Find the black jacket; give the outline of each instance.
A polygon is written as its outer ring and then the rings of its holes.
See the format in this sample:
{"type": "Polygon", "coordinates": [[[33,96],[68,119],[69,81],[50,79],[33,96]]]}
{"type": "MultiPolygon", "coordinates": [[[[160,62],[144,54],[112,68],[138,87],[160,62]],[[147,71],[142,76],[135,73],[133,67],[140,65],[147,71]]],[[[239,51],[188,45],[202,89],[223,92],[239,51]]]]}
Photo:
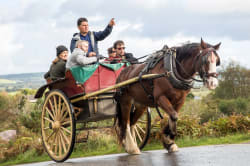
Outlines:
{"type": "Polygon", "coordinates": [[[134,64],[138,63],[138,61],[135,57],[134,58],[132,53],[125,53],[125,55],[124,55],[126,60],[132,64],[134,64]]]}
{"type": "Polygon", "coordinates": [[[53,63],[52,64],[50,67],[50,69],[44,76],[45,79],[50,78],[53,80],[56,80],[60,78],[64,78],[65,77],[66,65],[66,61],[65,61],[61,59],[57,62],[53,63]]]}

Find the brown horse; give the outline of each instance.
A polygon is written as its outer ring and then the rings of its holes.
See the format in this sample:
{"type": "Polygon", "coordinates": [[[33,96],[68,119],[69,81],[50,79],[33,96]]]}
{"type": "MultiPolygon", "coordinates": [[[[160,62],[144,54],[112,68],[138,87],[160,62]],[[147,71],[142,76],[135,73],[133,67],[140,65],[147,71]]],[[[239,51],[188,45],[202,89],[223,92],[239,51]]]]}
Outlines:
{"type": "Polygon", "coordinates": [[[117,80],[118,83],[140,75],[141,71],[146,71],[147,74],[153,73],[151,74],[169,73],[164,76],[153,80],[144,80],[128,86],[118,91],[116,95],[117,101],[117,119],[118,121],[116,129],[120,143],[125,147],[126,152],[133,154],[140,154],[140,151],[133,137],[133,128],[137,121],[147,108],[148,107],[154,107],[158,106],[166,112],[169,116],[168,124],[165,126],[162,132],[162,141],[165,148],[170,152],[178,151],[178,148],[174,141],[176,134],[177,121],[178,117],[178,113],[184,102],[187,95],[192,87],[190,83],[193,82],[195,74],[198,72],[207,88],[212,89],[216,88],[218,83],[217,78],[216,68],[220,63],[219,57],[216,51],[219,49],[221,43],[213,46],[206,43],[201,39],[201,43],[194,43],[186,44],[182,46],[174,48],[175,51],[170,51],[174,49],[172,48],[158,51],[158,60],[153,67],[146,70],[144,70],[147,64],[135,64],[124,69],[120,74],[117,80]],[[175,67],[170,75],[168,70],[169,68],[170,58],[167,57],[174,53],[175,52],[176,58],[173,56],[172,66],[176,66],[175,67]],[[130,113],[132,104],[136,107],[132,117],[130,113]],[[170,55],[169,52],[173,52],[170,55]]]}

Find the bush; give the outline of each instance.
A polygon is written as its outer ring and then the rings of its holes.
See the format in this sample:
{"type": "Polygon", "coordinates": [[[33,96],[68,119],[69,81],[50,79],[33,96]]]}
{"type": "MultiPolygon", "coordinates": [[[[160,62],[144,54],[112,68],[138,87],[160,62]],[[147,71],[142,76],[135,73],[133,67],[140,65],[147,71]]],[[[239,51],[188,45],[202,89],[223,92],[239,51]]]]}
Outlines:
{"type": "Polygon", "coordinates": [[[3,93],[5,92],[1,92],[0,95],[0,110],[6,110],[8,106],[8,101],[9,103],[8,98],[7,94],[3,93]]]}
{"type": "Polygon", "coordinates": [[[200,116],[200,121],[201,123],[205,123],[209,121],[210,120],[214,121],[215,120],[216,120],[222,116],[220,112],[221,111],[219,111],[216,109],[205,109],[207,110],[203,110],[200,116]]]}
{"type": "Polygon", "coordinates": [[[187,99],[194,99],[194,97],[195,97],[193,93],[189,93],[187,96],[187,99]]]}
{"type": "Polygon", "coordinates": [[[248,106],[249,101],[246,99],[240,98],[236,98],[238,99],[224,100],[220,100],[218,106],[220,111],[226,115],[233,115],[234,113],[239,114],[241,114],[246,115],[250,113],[250,109],[249,111],[248,106]]]}
{"type": "Polygon", "coordinates": [[[37,133],[41,131],[41,125],[40,127],[41,121],[41,110],[32,110],[31,112],[27,114],[28,113],[24,113],[20,114],[19,118],[21,125],[22,125],[28,129],[30,129],[32,132],[36,132],[37,133]]]}
{"type": "Polygon", "coordinates": [[[214,121],[210,121],[204,126],[207,128],[213,131],[213,135],[218,136],[224,136],[231,133],[240,132],[248,132],[249,129],[250,131],[250,119],[248,116],[238,115],[232,115],[232,116],[220,118],[218,120],[214,121]]]}

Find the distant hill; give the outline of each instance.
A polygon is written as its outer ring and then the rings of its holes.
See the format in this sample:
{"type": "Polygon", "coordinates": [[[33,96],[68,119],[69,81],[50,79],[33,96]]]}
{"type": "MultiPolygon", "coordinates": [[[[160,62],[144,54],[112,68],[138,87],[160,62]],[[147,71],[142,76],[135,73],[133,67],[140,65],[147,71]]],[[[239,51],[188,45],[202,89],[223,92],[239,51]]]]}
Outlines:
{"type": "Polygon", "coordinates": [[[4,91],[11,92],[16,91],[20,89],[27,88],[33,89],[37,89],[41,86],[46,83],[43,77],[44,73],[45,72],[41,72],[37,73],[32,73],[14,74],[4,75],[0,75],[0,91],[4,91]]]}
{"type": "Polygon", "coordinates": [[[15,81],[5,79],[0,79],[0,84],[15,84],[17,82],[15,81]]]}

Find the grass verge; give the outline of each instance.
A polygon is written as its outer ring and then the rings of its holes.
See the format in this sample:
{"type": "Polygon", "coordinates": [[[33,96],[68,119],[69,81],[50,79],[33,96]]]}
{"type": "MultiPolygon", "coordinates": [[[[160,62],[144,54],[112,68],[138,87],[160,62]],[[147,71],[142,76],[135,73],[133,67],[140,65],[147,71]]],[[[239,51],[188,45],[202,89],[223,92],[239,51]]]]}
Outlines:
{"type": "MultiPolygon", "coordinates": [[[[71,156],[71,158],[102,155],[109,154],[122,153],[125,151],[117,145],[116,142],[113,137],[108,137],[108,140],[105,136],[100,140],[95,140],[91,139],[87,144],[77,144],[75,147],[74,151],[71,156]]],[[[188,137],[177,139],[176,142],[179,147],[185,147],[196,146],[207,145],[226,144],[230,144],[248,142],[250,141],[250,133],[246,134],[236,133],[236,134],[224,136],[225,137],[211,137],[193,138],[188,137]]],[[[9,161],[2,163],[0,163],[0,166],[28,163],[37,162],[47,161],[51,160],[48,156],[47,154],[42,154],[44,155],[38,156],[35,151],[36,150],[29,150],[23,154],[19,155],[15,158],[9,161]]],[[[144,151],[149,150],[156,150],[163,149],[163,147],[160,141],[150,141],[152,142],[148,143],[144,149],[144,151]]]]}

